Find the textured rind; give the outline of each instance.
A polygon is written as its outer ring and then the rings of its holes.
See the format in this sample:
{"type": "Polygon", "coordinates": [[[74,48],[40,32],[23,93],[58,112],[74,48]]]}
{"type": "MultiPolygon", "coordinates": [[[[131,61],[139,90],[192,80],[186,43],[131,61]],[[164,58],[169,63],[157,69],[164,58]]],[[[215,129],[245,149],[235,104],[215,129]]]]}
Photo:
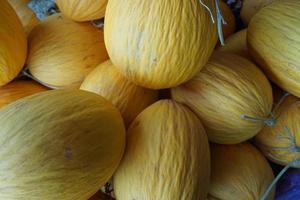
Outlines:
{"type": "Polygon", "coordinates": [[[192,109],[203,122],[209,138],[212,142],[224,144],[232,144],[241,142],[249,139],[256,135],[262,128],[264,124],[259,122],[254,122],[242,119],[242,115],[246,115],[252,117],[260,117],[267,118],[271,111],[273,102],[272,93],[272,89],[267,79],[261,71],[252,63],[248,60],[237,55],[220,52],[216,52],[208,63],[200,73],[188,82],[171,90],[171,94],[173,99],[186,105],[192,109]]]}
{"type": "Polygon", "coordinates": [[[243,0],[243,3],[240,15],[241,15],[242,20],[246,26],[247,25],[248,25],[253,17],[257,13],[264,7],[270,4],[276,0],[243,0]]]}
{"type": "Polygon", "coordinates": [[[25,98],[0,109],[0,181],[0,199],[19,200],[47,200],[86,200],[98,191],[112,175],[120,162],[125,146],[125,128],[119,111],[110,103],[100,96],[89,92],[77,90],[54,90],[44,92],[25,98]]]}
{"type": "Polygon", "coordinates": [[[0,3],[0,44],[0,87],[6,84],[15,78],[22,69],[25,62],[27,51],[27,42],[25,33],[21,22],[16,13],[9,3],[5,0],[1,0],[0,3]]]}
{"type": "MultiPolygon", "coordinates": [[[[243,144],[231,145],[224,145],[212,144],[211,147],[212,170],[211,175],[212,176],[208,200],[259,200],[273,180],[273,173],[271,168],[264,156],[254,147],[248,143],[241,143],[243,144]]],[[[275,190],[273,190],[267,200],[273,200],[275,190]]]]}
{"type": "Polygon", "coordinates": [[[105,16],[105,12],[107,3],[108,0],[56,0],[56,4],[57,4],[61,12],[67,17],[75,21],[88,21],[102,18],[105,16]]]}
{"type": "Polygon", "coordinates": [[[296,96],[300,97],[300,84],[299,86],[300,73],[300,1],[296,0],[288,0],[284,1],[276,1],[264,8],[254,16],[249,25],[247,36],[249,52],[250,52],[252,56],[265,72],[269,79],[270,79],[282,88],[296,96]]]}
{"type": "Polygon", "coordinates": [[[0,108],[17,100],[24,97],[35,94],[35,93],[42,92],[47,90],[48,89],[44,87],[33,81],[26,80],[16,80],[18,81],[14,81],[4,86],[0,87],[0,108]]]}
{"type": "Polygon", "coordinates": [[[217,49],[217,51],[227,52],[229,53],[233,53],[240,56],[248,59],[251,60],[251,58],[248,52],[247,43],[247,29],[242,29],[244,30],[239,31],[228,37],[225,41],[225,46],[222,46],[217,49]]]}
{"type": "Polygon", "coordinates": [[[59,15],[55,15],[49,17],[33,29],[29,36],[29,53],[27,61],[27,65],[32,75],[39,80],[47,84],[55,87],[70,88],[79,88],[86,75],[100,63],[108,59],[108,55],[104,44],[103,31],[94,27],[89,23],[80,23],[74,22],[59,15]]]}
{"type": "Polygon", "coordinates": [[[222,26],[222,30],[223,32],[224,38],[226,38],[235,32],[236,26],[235,16],[234,15],[232,11],[227,4],[222,1],[220,1],[220,6],[222,14],[226,22],[227,23],[222,26]]]}
{"type": "Polygon", "coordinates": [[[25,30],[26,35],[28,35],[29,34],[33,27],[39,23],[39,21],[34,12],[28,7],[28,2],[29,4],[30,0],[8,0],[16,12],[20,19],[22,23],[25,30]]]}
{"type": "Polygon", "coordinates": [[[293,96],[289,96],[291,97],[286,98],[278,110],[277,117],[277,121],[276,125],[272,126],[267,126],[255,137],[255,141],[257,145],[261,150],[267,158],[276,163],[282,165],[286,165],[295,160],[298,160],[300,157],[300,153],[299,149],[300,145],[300,127],[299,123],[300,117],[300,99],[293,96]],[[284,128],[286,127],[289,129],[290,133],[284,128]]]}
{"type": "Polygon", "coordinates": [[[153,103],[158,100],[158,91],[147,89],[136,85],[125,78],[110,61],[106,61],[94,69],[86,78],[82,84],[80,88],[87,91],[93,92],[100,95],[108,100],[114,104],[121,112],[126,125],[129,126],[132,121],[140,112],[153,103]]]}
{"type": "Polygon", "coordinates": [[[114,189],[117,199],[128,200],[158,200],[205,200],[208,191],[210,175],[210,155],[207,137],[199,119],[186,107],[171,100],[162,100],[153,104],[143,111],[133,122],[128,130],[126,151],[122,162],[114,176],[114,189]]]}
{"type": "Polygon", "coordinates": [[[177,0],[172,1],[164,0],[151,1],[149,0],[110,0],[107,6],[105,20],[105,42],[110,57],[112,61],[128,79],[139,85],[149,88],[156,89],[161,89],[176,86],[189,80],[201,70],[208,60],[217,42],[216,26],[213,24],[210,16],[206,9],[200,4],[198,0],[191,0],[187,1],[177,0]]]}

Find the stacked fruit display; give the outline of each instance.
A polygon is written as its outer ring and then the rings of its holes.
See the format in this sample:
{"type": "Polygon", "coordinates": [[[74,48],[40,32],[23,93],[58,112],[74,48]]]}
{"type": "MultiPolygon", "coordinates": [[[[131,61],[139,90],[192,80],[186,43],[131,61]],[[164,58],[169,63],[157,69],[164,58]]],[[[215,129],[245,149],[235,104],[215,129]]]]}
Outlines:
{"type": "Polygon", "coordinates": [[[300,0],[243,0],[241,16],[246,28],[237,32],[235,17],[226,3],[221,1],[177,0],[172,1],[126,0],[55,0],[60,12],[39,21],[27,6],[30,0],[0,0],[0,199],[7,200],[105,200],[113,198],[100,192],[109,180],[113,187],[111,195],[118,200],[268,200],[275,199],[275,184],[288,167],[300,167],[300,66],[300,0]],[[275,180],[270,162],[286,167],[275,180]],[[104,27],[96,27],[91,21],[105,17],[104,27]]]}

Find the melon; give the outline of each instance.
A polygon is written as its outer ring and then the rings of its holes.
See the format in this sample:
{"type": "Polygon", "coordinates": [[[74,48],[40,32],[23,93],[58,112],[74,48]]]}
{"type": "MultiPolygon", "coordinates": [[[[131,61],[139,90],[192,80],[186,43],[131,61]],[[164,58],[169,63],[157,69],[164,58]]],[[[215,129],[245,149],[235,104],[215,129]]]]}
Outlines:
{"type": "Polygon", "coordinates": [[[109,60],[101,64],[92,71],[85,79],[80,88],[80,89],[89,91],[100,95],[108,100],[114,104],[120,111],[122,115],[126,125],[129,125],[136,116],[147,107],[153,103],[158,100],[158,92],[154,90],[147,89],[136,85],[131,82],[125,78],[109,60]]]}
{"type": "Polygon", "coordinates": [[[271,112],[273,102],[271,86],[264,74],[252,63],[248,60],[233,54],[221,52],[216,52],[202,71],[196,75],[193,79],[186,83],[177,87],[171,89],[171,94],[173,99],[186,105],[192,109],[202,121],[206,129],[210,141],[223,144],[233,144],[242,142],[251,138],[257,134],[264,127],[264,121],[252,121],[245,119],[246,116],[254,118],[267,118],[271,112]]]}
{"type": "Polygon", "coordinates": [[[255,14],[259,12],[262,8],[272,3],[275,0],[243,0],[242,6],[240,14],[241,18],[245,25],[248,25],[255,14]]]}
{"type": "MultiPolygon", "coordinates": [[[[259,200],[273,180],[273,173],[271,168],[267,161],[264,157],[255,147],[248,143],[241,143],[243,144],[228,145],[211,144],[211,156],[212,162],[211,183],[208,197],[207,200],[259,200]]],[[[275,191],[273,190],[270,194],[267,200],[273,200],[275,191]]]]}
{"type": "Polygon", "coordinates": [[[250,52],[254,60],[258,63],[270,80],[271,80],[283,89],[296,96],[300,97],[300,87],[299,83],[300,75],[300,34],[299,36],[300,28],[300,1],[296,0],[287,0],[285,1],[276,1],[264,8],[254,16],[249,25],[247,34],[248,46],[250,52]]]}
{"type": "Polygon", "coordinates": [[[261,150],[267,158],[276,163],[282,165],[287,165],[295,160],[298,160],[300,157],[300,127],[299,123],[300,117],[300,99],[293,96],[288,96],[283,102],[280,106],[276,114],[277,122],[274,126],[269,127],[267,126],[255,137],[255,141],[257,145],[261,150]]]}
{"type": "Polygon", "coordinates": [[[9,2],[15,10],[20,19],[22,23],[24,28],[27,35],[29,34],[33,27],[39,23],[39,19],[38,19],[33,11],[28,7],[28,2],[29,4],[30,0],[8,0],[9,2]]]}
{"type": "Polygon", "coordinates": [[[0,39],[1,43],[0,48],[0,86],[2,86],[13,80],[19,73],[22,69],[25,62],[27,51],[27,42],[25,33],[21,22],[13,8],[6,0],[0,0],[0,39]]]}
{"type": "Polygon", "coordinates": [[[111,177],[120,163],[125,147],[125,127],[120,112],[109,102],[100,96],[89,92],[77,90],[51,90],[26,97],[0,109],[0,155],[1,159],[0,166],[0,199],[61,200],[86,200],[96,193],[111,177]]]}
{"type": "Polygon", "coordinates": [[[41,92],[45,91],[48,89],[43,86],[33,81],[27,80],[16,80],[18,81],[14,81],[4,86],[0,87],[0,108],[9,104],[15,101],[24,97],[28,96],[41,92]]]}
{"type": "Polygon", "coordinates": [[[27,65],[31,74],[39,81],[56,88],[79,88],[86,75],[102,62],[108,59],[104,41],[103,31],[94,27],[89,23],[85,22],[77,23],[58,14],[49,17],[34,28],[29,36],[29,53],[27,61],[27,65]]]}
{"type": "Polygon", "coordinates": [[[217,48],[217,51],[220,51],[229,53],[233,53],[240,56],[248,59],[251,60],[251,58],[248,52],[247,41],[247,29],[243,29],[229,36],[225,41],[225,45],[217,48]]]}
{"type": "Polygon", "coordinates": [[[88,21],[103,18],[105,14],[106,7],[108,0],[56,0],[56,3],[63,15],[75,21],[88,21]]]}
{"type": "Polygon", "coordinates": [[[162,89],[176,86],[189,80],[201,70],[208,60],[212,53],[217,41],[216,25],[212,21],[211,16],[204,6],[200,4],[198,0],[191,0],[187,1],[177,0],[172,1],[158,0],[154,1],[148,0],[109,0],[106,11],[105,20],[105,42],[110,58],[116,67],[130,80],[136,84],[147,88],[158,89],[162,89]]]}
{"type": "Polygon", "coordinates": [[[210,157],[208,141],[205,131],[199,120],[189,109],[182,105],[171,100],[162,100],[153,104],[147,108],[134,120],[129,128],[127,135],[127,145],[124,157],[119,167],[114,176],[114,191],[117,199],[128,200],[155,200],[159,199],[164,200],[182,199],[186,200],[205,199],[209,188],[210,170],[210,157]]]}

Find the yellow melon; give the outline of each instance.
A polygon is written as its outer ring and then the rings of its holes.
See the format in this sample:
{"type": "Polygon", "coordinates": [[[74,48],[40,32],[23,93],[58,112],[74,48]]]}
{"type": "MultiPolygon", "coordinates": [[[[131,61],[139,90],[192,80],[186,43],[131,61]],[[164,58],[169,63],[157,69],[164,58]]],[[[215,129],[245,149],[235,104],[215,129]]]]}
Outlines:
{"type": "Polygon", "coordinates": [[[159,199],[164,200],[182,199],[186,200],[205,199],[209,188],[210,168],[210,157],[207,137],[199,119],[186,107],[171,100],[162,100],[153,104],[144,110],[132,123],[128,131],[126,152],[120,166],[114,176],[114,190],[117,199],[128,200],[145,200],[155,200],[159,199]]]}
{"type": "Polygon", "coordinates": [[[100,96],[89,92],[77,90],[51,90],[26,97],[0,109],[0,155],[1,159],[0,166],[0,199],[61,200],[86,200],[98,191],[111,177],[118,166],[123,154],[125,146],[125,129],[121,115],[113,105],[100,96]]]}
{"type": "MultiPolygon", "coordinates": [[[[210,192],[209,190],[208,200],[259,200],[273,180],[273,173],[271,168],[264,156],[254,147],[248,143],[241,143],[243,144],[231,145],[225,145],[211,144],[211,152],[212,166],[210,192]]],[[[269,196],[268,200],[273,200],[275,190],[273,190],[269,196]]]]}
{"type": "Polygon", "coordinates": [[[103,35],[103,31],[94,27],[89,23],[80,23],[74,22],[59,15],[55,15],[49,17],[34,28],[29,35],[29,53],[27,61],[27,65],[32,75],[40,81],[54,87],[69,88],[79,88],[86,75],[100,63],[108,59],[108,56],[105,47],[103,35]]]}
{"type": "Polygon", "coordinates": [[[154,90],[143,88],[134,84],[125,78],[110,61],[106,61],[94,69],[86,78],[82,84],[80,88],[81,89],[96,93],[100,95],[108,100],[114,104],[121,112],[126,125],[129,125],[136,116],[143,110],[151,104],[158,100],[158,92],[154,90]]]}
{"type": "Polygon", "coordinates": [[[202,6],[198,0],[191,0],[187,1],[177,0],[171,1],[159,0],[155,1],[147,0],[109,0],[107,7],[105,18],[105,42],[110,57],[112,61],[128,79],[137,84],[147,88],[160,89],[176,86],[187,81],[197,74],[207,62],[217,42],[216,26],[212,22],[209,12],[202,6]]]}
{"type": "Polygon", "coordinates": [[[247,43],[247,29],[242,29],[244,30],[239,31],[232,35],[228,37],[225,41],[225,45],[218,48],[217,47],[217,51],[227,52],[229,53],[233,53],[237,55],[241,56],[250,60],[251,60],[251,58],[248,52],[247,43]]]}
{"type": "Polygon", "coordinates": [[[241,15],[242,20],[246,26],[247,25],[248,25],[255,14],[261,10],[264,7],[268,5],[274,1],[275,0],[243,0],[243,2],[240,15],[241,15]]]}
{"type": "Polygon", "coordinates": [[[262,128],[264,123],[259,121],[255,122],[245,119],[245,116],[257,118],[267,118],[271,111],[273,102],[272,91],[270,84],[262,72],[252,63],[248,60],[233,54],[217,52],[211,59],[202,71],[195,77],[188,82],[171,90],[172,98],[190,107],[196,113],[203,123],[206,129],[210,141],[223,144],[232,144],[241,142],[249,139],[256,135],[262,128]]]}
{"type": "Polygon", "coordinates": [[[300,1],[296,0],[287,0],[285,1],[276,1],[264,8],[258,13],[254,17],[249,25],[247,35],[248,45],[249,51],[255,60],[265,72],[268,77],[280,87],[296,96],[300,97],[300,87],[299,83],[300,75],[300,34],[299,36],[300,28],[300,1]]]}
{"type": "Polygon", "coordinates": [[[0,87],[0,108],[15,101],[24,97],[32,95],[36,93],[42,92],[47,90],[48,89],[33,81],[23,80],[16,80],[18,81],[14,81],[4,86],[0,87]]]}
{"type": "Polygon", "coordinates": [[[288,96],[284,101],[279,108],[276,114],[277,118],[277,122],[273,127],[266,126],[255,138],[256,143],[262,151],[266,157],[277,164],[286,165],[295,160],[300,159],[300,127],[299,123],[300,117],[300,100],[293,96],[288,96]]]}
{"type": "Polygon", "coordinates": [[[28,2],[29,4],[30,0],[8,0],[9,2],[15,10],[21,21],[25,30],[26,34],[28,35],[34,26],[35,26],[39,23],[39,19],[38,19],[33,11],[28,7],[28,2]]]}
{"type": "Polygon", "coordinates": [[[26,37],[23,26],[22,26],[21,22],[16,13],[9,3],[5,0],[1,0],[0,3],[0,46],[0,87],[6,84],[15,78],[22,69],[25,62],[27,51],[27,44],[26,37]]]}
{"type": "Polygon", "coordinates": [[[56,0],[56,3],[62,13],[67,17],[75,21],[88,21],[103,18],[105,14],[106,7],[108,0],[56,0]]]}

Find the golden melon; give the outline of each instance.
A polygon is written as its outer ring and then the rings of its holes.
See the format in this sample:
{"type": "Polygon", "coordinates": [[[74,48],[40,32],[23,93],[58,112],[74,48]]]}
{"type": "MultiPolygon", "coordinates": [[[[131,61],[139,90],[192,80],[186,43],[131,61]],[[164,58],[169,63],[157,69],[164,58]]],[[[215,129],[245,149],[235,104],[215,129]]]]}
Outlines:
{"type": "Polygon", "coordinates": [[[108,59],[108,56],[105,47],[103,35],[103,31],[94,27],[89,23],[80,23],[74,22],[59,15],[55,15],[49,17],[34,28],[29,36],[29,53],[27,61],[27,65],[32,75],[38,80],[54,87],[69,88],[79,88],[86,75],[100,63],[108,59]]]}
{"type": "Polygon", "coordinates": [[[232,11],[227,4],[222,1],[218,1],[220,2],[220,8],[223,16],[226,23],[227,24],[223,24],[222,29],[224,38],[226,38],[235,32],[236,26],[235,16],[234,15],[232,11]]]}
{"type": "Polygon", "coordinates": [[[217,40],[216,26],[213,23],[208,11],[196,0],[183,1],[181,0],[168,1],[162,0],[153,1],[149,0],[109,0],[107,7],[105,19],[105,42],[110,57],[112,61],[128,79],[137,84],[147,88],[158,89],[162,89],[176,86],[187,81],[197,74],[207,62],[216,44],[217,40]]]}
{"type": "Polygon", "coordinates": [[[266,157],[277,164],[286,165],[295,160],[300,159],[300,127],[299,123],[300,117],[300,100],[293,96],[288,96],[281,105],[278,110],[277,117],[277,123],[273,126],[266,126],[255,138],[256,144],[262,151],[266,157]]]}
{"type": "MultiPolygon", "coordinates": [[[[208,198],[208,200],[257,200],[261,197],[273,180],[273,173],[271,168],[264,156],[254,147],[248,143],[241,143],[243,144],[231,145],[224,145],[212,144],[211,147],[212,170],[211,175],[211,183],[208,198]]],[[[269,196],[268,200],[273,200],[275,190],[273,190],[269,196]]]]}
{"type": "Polygon", "coordinates": [[[88,21],[102,18],[104,17],[107,3],[108,0],[56,0],[56,3],[63,15],[75,21],[88,21]]]}
{"type": "Polygon", "coordinates": [[[121,115],[113,105],[100,96],[89,92],[77,90],[51,90],[27,97],[0,109],[0,155],[1,159],[0,166],[0,199],[57,200],[86,200],[98,191],[111,177],[119,164],[125,148],[125,129],[121,115]]]}
{"type": "Polygon", "coordinates": [[[0,87],[0,108],[15,101],[24,97],[32,95],[36,93],[42,92],[47,90],[47,88],[33,81],[23,80],[17,80],[19,81],[14,81],[4,86],[0,87]]]}
{"type": "Polygon", "coordinates": [[[205,199],[209,188],[210,170],[210,158],[209,147],[207,137],[199,119],[186,107],[171,100],[162,100],[153,104],[144,110],[132,123],[128,131],[126,152],[120,166],[114,176],[114,190],[117,199],[128,200],[145,200],[170,200],[181,199],[188,200],[205,199]]]}
{"type": "Polygon", "coordinates": [[[106,61],[94,69],[86,78],[82,84],[80,88],[81,89],[96,93],[100,95],[108,100],[114,104],[120,111],[122,115],[126,125],[130,125],[133,119],[143,110],[151,104],[158,100],[158,91],[143,88],[134,84],[125,78],[110,61],[106,61]]]}
{"type": "Polygon", "coordinates": [[[218,48],[217,51],[227,52],[229,53],[233,53],[240,56],[248,59],[251,60],[251,58],[248,52],[247,43],[247,29],[242,29],[244,30],[239,31],[232,35],[228,37],[225,41],[225,45],[218,48]]]}
{"type": "Polygon", "coordinates": [[[34,26],[35,26],[39,23],[39,19],[38,19],[33,11],[28,7],[28,2],[29,4],[30,0],[8,0],[9,2],[15,10],[21,21],[25,30],[26,34],[28,35],[34,26]]]}
{"type": "Polygon", "coordinates": [[[246,26],[247,25],[248,25],[255,14],[261,10],[264,7],[268,5],[274,1],[275,0],[243,0],[243,2],[240,15],[241,15],[242,20],[246,26]]]}
{"type": "Polygon", "coordinates": [[[0,3],[0,44],[0,87],[6,84],[15,78],[22,69],[25,62],[27,51],[27,42],[26,37],[23,26],[22,26],[21,22],[16,13],[9,3],[5,0],[1,0],[0,3]]]}
{"type": "Polygon", "coordinates": [[[196,113],[203,123],[206,129],[210,141],[223,144],[232,144],[241,142],[249,139],[256,135],[262,129],[264,122],[255,122],[245,119],[245,116],[257,118],[267,118],[271,111],[273,102],[272,95],[272,89],[267,79],[261,71],[252,63],[246,59],[233,54],[218,52],[212,58],[205,67],[198,75],[188,82],[171,90],[172,98],[177,101],[182,103],[188,106],[196,113]]]}
{"type": "Polygon", "coordinates": [[[296,96],[300,97],[300,86],[299,82],[300,76],[300,34],[299,36],[300,28],[300,1],[296,0],[287,0],[285,1],[276,1],[264,8],[258,13],[254,17],[249,25],[247,35],[248,45],[249,51],[255,60],[265,72],[268,77],[280,87],[296,96]]]}

